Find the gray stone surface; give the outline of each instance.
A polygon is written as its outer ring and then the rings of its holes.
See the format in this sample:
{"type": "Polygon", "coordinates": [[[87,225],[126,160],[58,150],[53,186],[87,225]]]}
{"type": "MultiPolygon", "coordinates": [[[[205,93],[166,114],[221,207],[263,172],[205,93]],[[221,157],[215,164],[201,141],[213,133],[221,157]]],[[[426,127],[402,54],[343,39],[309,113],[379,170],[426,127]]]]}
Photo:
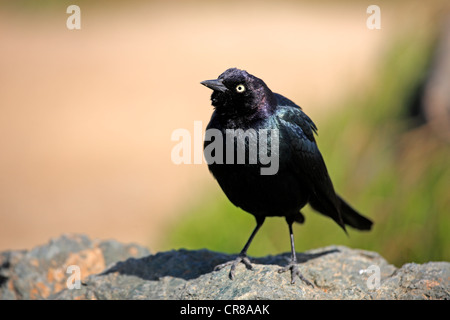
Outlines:
{"type": "Polygon", "coordinates": [[[254,270],[247,270],[244,265],[238,265],[234,281],[228,278],[228,268],[218,271],[212,271],[215,265],[231,260],[236,256],[204,250],[177,250],[150,254],[146,248],[132,244],[122,244],[113,240],[102,241],[92,240],[82,235],[65,235],[29,251],[8,251],[0,254],[0,299],[450,299],[450,262],[430,262],[422,265],[410,263],[398,268],[388,263],[377,253],[340,246],[331,246],[297,254],[301,270],[305,277],[314,283],[315,288],[308,287],[299,278],[294,285],[290,284],[290,273],[277,273],[278,268],[287,264],[289,253],[252,259],[254,270]],[[68,289],[66,282],[72,274],[66,272],[69,265],[79,266],[82,284],[80,288],[68,289]],[[379,282],[375,280],[379,271],[379,282]]]}

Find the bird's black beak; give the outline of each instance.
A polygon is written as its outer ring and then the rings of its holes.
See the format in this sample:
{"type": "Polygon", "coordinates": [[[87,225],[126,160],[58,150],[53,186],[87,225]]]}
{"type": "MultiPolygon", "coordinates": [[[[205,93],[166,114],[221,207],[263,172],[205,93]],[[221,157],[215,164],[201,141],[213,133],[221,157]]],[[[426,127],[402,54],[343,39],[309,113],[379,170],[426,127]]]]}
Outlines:
{"type": "Polygon", "coordinates": [[[217,91],[224,92],[228,90],[226,86],[224,85],[222,80],[220,79],[216,79],[212,80],[206,80],[201,82],[201,84],[215,91],[217,91]]]}

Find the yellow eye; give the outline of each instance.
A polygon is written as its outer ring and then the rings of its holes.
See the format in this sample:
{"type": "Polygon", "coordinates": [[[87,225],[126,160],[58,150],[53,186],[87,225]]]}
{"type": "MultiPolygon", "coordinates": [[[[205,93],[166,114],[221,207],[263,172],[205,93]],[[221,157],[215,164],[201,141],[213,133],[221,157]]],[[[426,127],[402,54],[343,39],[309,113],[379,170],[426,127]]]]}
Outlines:
{"type": "Polygon", "coordinates": [[[244,85],[242,84],[240,84],[236,86],[236,91],[239,93],[241,93],[245,91],[246,89],[244,85]]]}

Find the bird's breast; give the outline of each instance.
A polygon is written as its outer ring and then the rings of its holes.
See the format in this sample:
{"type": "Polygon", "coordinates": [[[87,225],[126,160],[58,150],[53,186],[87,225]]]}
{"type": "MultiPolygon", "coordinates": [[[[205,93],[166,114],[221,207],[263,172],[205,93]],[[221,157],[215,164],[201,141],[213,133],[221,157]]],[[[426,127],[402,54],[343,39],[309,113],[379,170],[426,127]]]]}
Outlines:
{"type": "MultiPolygon", "coordinates": [[[[222,154],[214,154],[216,161],[208,164],[209,169],[230,201],[235,205],[253,214],[263,214],[269,216],[283,215],[287,212],[297,212],[306,203],[308,196],[300,183],[287,164],[284,159],[289,156],[289,150],[284,146],[274,146],[276,140],[271,140],[275,134],[267,132],[267,136],[257,130],[247,131],[238,132],[232,137],[221,131],[223,145],[217,144],[217,152],[222,154]]],[[[205,143],[205,151],[207,151],[212,142],[205,143]]]]}

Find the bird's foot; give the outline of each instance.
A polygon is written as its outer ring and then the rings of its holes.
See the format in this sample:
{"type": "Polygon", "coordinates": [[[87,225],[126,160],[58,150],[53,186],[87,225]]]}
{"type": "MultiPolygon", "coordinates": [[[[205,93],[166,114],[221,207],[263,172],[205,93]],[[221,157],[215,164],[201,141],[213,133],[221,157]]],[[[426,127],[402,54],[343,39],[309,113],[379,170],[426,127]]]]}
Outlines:
{"type": "Polygon", "coordinates": [[[295,284],[296,278],[297,276],[306,284],[314,288],[314,285],[301,274],[298,268],[298,263],[294,261],[291,261],[288,265],[278,270],[279,273],[281,273],[285,272],[289,270],[291,271],[291,284],[295,284]]]}
{"type": "Polygon", "coordinates": [[[251,263],[249,259],[246,255],[242,254],[241,254],[234,260],[232,260],[219,265],[215,266],[214,271],[217,271],[231,265],[230,271],[229,274],[230,279],[233,280],[234,278],[234,274],[236,266],[240,263],[243,263],[246,267],[247,269],[252,270],[253,268],[251,263]]]}

